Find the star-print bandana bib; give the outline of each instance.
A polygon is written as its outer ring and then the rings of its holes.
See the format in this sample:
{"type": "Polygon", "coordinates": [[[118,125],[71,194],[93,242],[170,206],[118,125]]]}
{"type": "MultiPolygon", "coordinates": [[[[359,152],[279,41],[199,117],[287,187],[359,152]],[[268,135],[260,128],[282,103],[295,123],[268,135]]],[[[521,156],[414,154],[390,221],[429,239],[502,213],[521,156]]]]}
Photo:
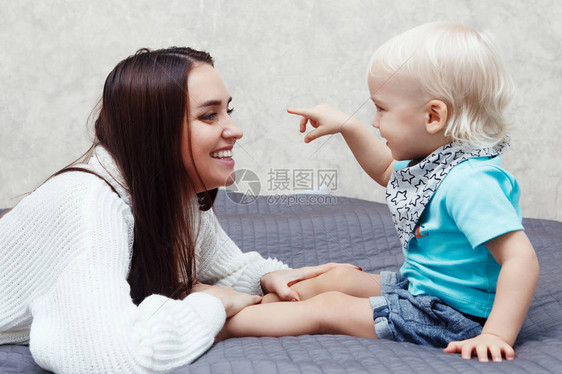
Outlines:
{"type": "Polygon", "coordinates": [[[510,137],[505,137],[502,141],[493,147],[481,148],[475,148],[459,141],[448,144],[438,149],[418,163],[393,172],[388,183],[386,191],[386,199],[393,217],[394,224],[402,246],[405,250],[409,241],[414,235],[414,230],[423,211],[441,182],[454,166],[470,158],[481,157],[493,157],[506,151],[509,147],[510,137]]]}

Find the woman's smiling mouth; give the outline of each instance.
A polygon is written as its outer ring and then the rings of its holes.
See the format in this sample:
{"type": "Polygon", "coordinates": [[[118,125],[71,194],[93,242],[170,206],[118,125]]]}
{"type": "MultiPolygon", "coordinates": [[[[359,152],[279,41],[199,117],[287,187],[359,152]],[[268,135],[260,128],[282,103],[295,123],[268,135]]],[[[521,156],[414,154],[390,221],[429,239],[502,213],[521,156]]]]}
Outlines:
{"type": "Polygon", "coordinates": [[[232,158],[232,150],[221,150],[219,151],[214,151],[210,153],[210,156],[213,158],[225,160],[231,160],[232,158]]]}

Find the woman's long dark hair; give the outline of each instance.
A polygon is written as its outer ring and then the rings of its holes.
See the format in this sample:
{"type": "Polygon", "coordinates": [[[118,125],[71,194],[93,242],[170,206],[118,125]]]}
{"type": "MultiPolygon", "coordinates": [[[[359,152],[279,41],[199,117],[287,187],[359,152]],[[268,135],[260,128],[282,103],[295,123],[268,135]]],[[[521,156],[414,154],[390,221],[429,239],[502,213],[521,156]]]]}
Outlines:
{"type": "MultiPolygon", "coordinates": [[[[212,57],[208,53],[188,48],[173,47],[160,50],[141,49],[134,55],[120,62],[106,78],[99,116],[95,122],[95,145],[103,145],[113,157],[123,176],[131,196],[134,221],[134,237],[132,261],[128,277],[133,301],[137,304],[150,294],[160,294],[176,299],[184,292],[191,289],[196,276],[193,210],[188,209],[186,197],[195,194],[194,184],[185,168],[182,157],[181,142],[183,125],[190,120],[189,114],[187,78],[193,64],[199,62],[213,65],[212,57]]],[[[202,210],[211,209],[217,189],[198,194],[199,203],[202,210]]]]}

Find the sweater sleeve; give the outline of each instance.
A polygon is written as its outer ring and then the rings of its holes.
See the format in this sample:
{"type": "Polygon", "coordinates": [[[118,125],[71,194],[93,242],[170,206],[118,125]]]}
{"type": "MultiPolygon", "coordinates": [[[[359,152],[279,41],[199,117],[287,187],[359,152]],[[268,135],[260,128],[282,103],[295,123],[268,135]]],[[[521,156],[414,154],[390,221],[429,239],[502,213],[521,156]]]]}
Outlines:
{"type": "Polygon", "coordinates": [[[137,373],[168,371],[189,363],[206,351],[213,343],[215,336],[222,327],[226,317],[221,301],[213,296],[202,293],[192,294],[182,300],[173,300],[160,295],[150,295],[138,307],[131,301],[129,285],[126,280],[130,261],[130,247],[132,242],[133,222],[129,207],[111,191],[106,184],[92,175],[81,178],[90,178],[88,185],[89,192],[78,199],[70,198],[63,209],[72,215],[72,220],[58,221],[58,225],[68,225],[74,239],[69,246],[73,258],[62,267],[46,263],[45,272],[56,272],[54,281],[30,305],[33,321],[30,333],[30,349],[35,360],[40,366],[58,373],[104,372],[137,373]]]}
{"type": "Polygon", "coordinates": [[[199,258],[197,272],[197,280],[203,283],[225,286],[230,286],[239,291],[251,294],[263,294],[260,284],[261,276],[272,271],[289,268],[279,260],[270,258],[264,259],[258,252],[251,252],[243,253],[222,228],[214,212],[210,210],[201,213],[201,220],[197,242],[197,251],[199,258]]]}

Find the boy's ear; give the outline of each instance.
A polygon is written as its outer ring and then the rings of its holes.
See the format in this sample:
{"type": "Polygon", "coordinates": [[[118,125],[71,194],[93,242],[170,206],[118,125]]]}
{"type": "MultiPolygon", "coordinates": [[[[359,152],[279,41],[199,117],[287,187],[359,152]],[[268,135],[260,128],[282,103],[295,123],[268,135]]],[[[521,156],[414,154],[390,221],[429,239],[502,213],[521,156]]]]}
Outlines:
{"type": "Polygon", "coordinates": [[[448,112],[447,105],[443,101],[439,100],[432,100],[428,102],[426,112],[426,119],[425,123],[427,132],[432,135],[437,133],[444,129],[447,122],[448,116],[448,112]]]}

